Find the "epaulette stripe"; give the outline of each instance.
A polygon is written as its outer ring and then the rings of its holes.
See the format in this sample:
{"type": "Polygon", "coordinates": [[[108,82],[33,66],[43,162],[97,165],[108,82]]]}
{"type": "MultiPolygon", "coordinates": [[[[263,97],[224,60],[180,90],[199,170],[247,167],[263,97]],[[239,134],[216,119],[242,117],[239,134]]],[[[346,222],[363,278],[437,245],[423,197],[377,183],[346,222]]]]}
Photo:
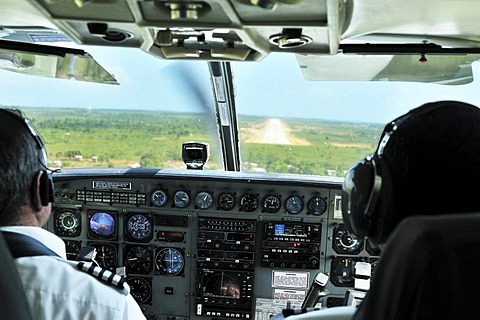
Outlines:
{"type": "Polygon", "coordinates": [[[94,269],[95,271],[96,266],[92,264],[93,265],[89,265],[91,266],[89,267],[87,272],[92,275],[93,275],[94,269]]]}
{"type": "Polygon", "coordinates": [[[109,277],[107,277],[109,278],[105,280],[108,281],[106,282],[113,283],[113,281],[115,274],[113,273],[111,273],[109,277]]]}
{"type": "Polygon", "coordinates": [[[122,288],[124,287],[125,279],[124,277],[120,277],[120,281],[118,282],[117,287],[122,288]]]}
{"type": "Polygon", "coordinates": [[[105,270],[106,272],[107,270],[102,268],[98,276],[102,278],[104,277],[105,270]]]}

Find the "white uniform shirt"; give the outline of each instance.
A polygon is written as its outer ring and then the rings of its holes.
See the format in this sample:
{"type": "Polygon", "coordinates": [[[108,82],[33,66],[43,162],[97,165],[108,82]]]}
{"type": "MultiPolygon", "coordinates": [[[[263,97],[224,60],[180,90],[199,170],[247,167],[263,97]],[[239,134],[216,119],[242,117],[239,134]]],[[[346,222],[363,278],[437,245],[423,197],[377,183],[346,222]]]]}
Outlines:
{"type": "Polygon", "coordinates": [[[61,257],[47,256],[21,257],[15,260],[34,318],[47,320],[62,319],[83,319],[97,319],[101,320],[112,319],[129,319],[140,320],[145,318],[139,306],[130,294],[126,295],[113,286],[104,283],[92,276],[75,268],[66,262],[66,256],[65,245],[62,239],[50,232],[41,228],[35,227],[18,226],[13,227],[1,227],[0,230],[20,233],[37,239],[61,257]]]}

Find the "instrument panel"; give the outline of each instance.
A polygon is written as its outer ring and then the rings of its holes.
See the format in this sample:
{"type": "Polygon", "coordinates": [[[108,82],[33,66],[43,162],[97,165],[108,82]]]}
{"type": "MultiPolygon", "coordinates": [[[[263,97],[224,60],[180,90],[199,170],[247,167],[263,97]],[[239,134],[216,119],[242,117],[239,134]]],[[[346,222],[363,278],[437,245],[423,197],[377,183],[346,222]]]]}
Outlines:
{"type": "Polygon", "coordinates": [[[65,240],[68,259],[76,259],[83,245],[96,248],[96,262],[104,268],[125,274],[133,296],[137,300],[148,319],[268,319],[286,307],[287,302],[301,304],[308,288],[318,272],[326,273],[331,277],[327,288],[331,294],[321,304],[337,305],[348,290],[354,287],[354,264],[359,261],[375,264],[380,253],[363,241],[348,233],[343,226],[341,218],[341,179],[324,177],[191,170],[113,169],[87,170],[73,169],[54,174],[54,204],[47,228],[65,240]]]}

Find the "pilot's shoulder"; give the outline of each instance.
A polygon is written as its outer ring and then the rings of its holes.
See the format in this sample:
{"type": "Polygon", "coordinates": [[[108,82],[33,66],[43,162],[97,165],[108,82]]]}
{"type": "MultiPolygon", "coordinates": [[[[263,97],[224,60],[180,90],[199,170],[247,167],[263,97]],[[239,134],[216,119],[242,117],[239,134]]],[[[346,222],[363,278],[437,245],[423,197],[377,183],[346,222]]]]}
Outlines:
{"type": "Polygon", "coordinates": [[[110,286],[114,287],[126,296],[130,293],[130,288],[126,281],[124,277],[114,273],[108,270],[97,266],[92,263],[80,261],[73,261],[67,260],[67,263],[74,267],[80,271],[85,273],[95,278],[104,284],[110,286]]]}

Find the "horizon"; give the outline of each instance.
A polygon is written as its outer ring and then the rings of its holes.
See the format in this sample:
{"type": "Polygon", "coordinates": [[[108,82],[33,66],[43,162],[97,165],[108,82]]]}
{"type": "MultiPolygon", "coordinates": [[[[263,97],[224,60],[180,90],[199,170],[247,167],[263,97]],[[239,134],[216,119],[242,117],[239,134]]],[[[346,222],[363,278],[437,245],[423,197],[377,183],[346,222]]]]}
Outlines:
{"type": "MultiPolygon", "coordinates": [[[[430,84],[381,81],[370,82],[336,81],[308,81],[304,78],[294,54],[279,53],[270,55],[261,61],[255,62],[232,62],[237,114],[241,115],[283,118],[316,119],[345,122],[385,124],[414,108],[428,102],[443,100],[459,100],[479,106],[480,102],[476,82],[464,85],[453,86],[430,84]]],[[[136,48],[112,48],[85,46],[81,48],[88,52],[107,70],[119,80],[120,85],[99,84],[79,81],[45,78],[20,74],[0,69],[0,92],[4,104],[21,108],[43,106],[77,108],[151,110],[161,110],[183,112],[198,112],[208,114],[214,112],[214,100],[208,67],[206,61],[192,61],[166,60],[157,58],[136,48]]],[[[479,78],[478,63],[474,63],[474,78],[479,78]]]]}

